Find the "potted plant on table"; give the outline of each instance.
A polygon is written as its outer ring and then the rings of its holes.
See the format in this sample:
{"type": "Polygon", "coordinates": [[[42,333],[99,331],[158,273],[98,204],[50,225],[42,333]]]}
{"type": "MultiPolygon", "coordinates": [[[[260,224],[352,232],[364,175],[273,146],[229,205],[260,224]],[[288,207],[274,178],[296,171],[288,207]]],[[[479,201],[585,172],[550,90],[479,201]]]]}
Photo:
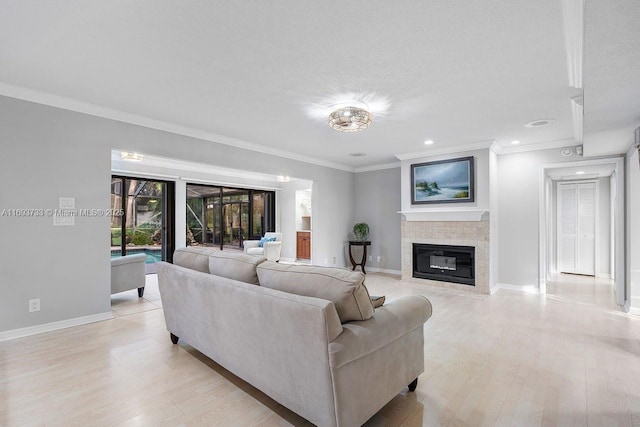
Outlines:
{"type": "Polygon", "coordinates": [[[356,223],[353,227],[353,232],[357,241],[366,241],[368,238],[369,232],[369,228],[368,224],[364,223],[356,223]]]}

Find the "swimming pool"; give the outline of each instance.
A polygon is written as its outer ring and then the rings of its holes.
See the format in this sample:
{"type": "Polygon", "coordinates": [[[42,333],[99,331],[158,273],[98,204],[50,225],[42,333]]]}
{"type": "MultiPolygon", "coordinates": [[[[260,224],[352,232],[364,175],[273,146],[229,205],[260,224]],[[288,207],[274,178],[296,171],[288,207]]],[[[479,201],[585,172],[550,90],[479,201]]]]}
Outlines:
{"type": "MultiPolygon", "coordinates": [[[[133,248],[131,249],[127,249],[126,253],[129,255],[141,253],[144,253],[146,256],[145,264],[153,264],[162,260],[162,254],[161,249],[157,248],[133,248]]],[[[111,258],[116,258],[121,256],[121,250],[111,250],[111,258]]]]}

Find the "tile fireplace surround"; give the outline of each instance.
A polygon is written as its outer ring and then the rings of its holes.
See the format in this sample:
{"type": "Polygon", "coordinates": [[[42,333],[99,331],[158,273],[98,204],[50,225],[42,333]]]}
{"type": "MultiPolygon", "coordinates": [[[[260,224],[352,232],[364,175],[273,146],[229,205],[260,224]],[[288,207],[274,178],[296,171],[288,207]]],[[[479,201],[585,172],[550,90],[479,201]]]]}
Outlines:
{"type": "Polygon", "coordinates": [[[401,246],[402,280],[413,283],[442,288],[452,289],[475,293],[490,294],[489,268],[490,240],[490,223],[487,214],[479,221],[411,221],[405,220],[401,221],[401,246]],[[412,277],[412,265],[413,261],[412,250],[412,243],[471,246],[476,247],[475,256],[475,286],[452,283],[412,277]]]}

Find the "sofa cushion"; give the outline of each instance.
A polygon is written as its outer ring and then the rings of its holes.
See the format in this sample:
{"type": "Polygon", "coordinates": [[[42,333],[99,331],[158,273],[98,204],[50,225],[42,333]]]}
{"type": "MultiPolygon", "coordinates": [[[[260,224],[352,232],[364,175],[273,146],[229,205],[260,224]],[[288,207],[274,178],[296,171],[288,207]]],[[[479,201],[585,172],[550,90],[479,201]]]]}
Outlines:
{"type": "Polygon", "coordinates": [[[189,246],[191,247],[180,248],[175,250],[173,258],[173,264],[183,267],[202,272],[209,273],[209,255],[217,249],[206,247],[199,247],[189,246]]]}
{"type": "Polygon", "coordinates": [[[365,320],[371,318],[375,312],[367,289],[364,285],[364,274],[343,269],[314,266],[290,265],[267,261],[257,265],[258,280],[261,286],[299,295],[321,298],[333,302],[342,323],[355,320],[365,320]]]}
{"type": "Polygon", "coordinates": [[[252,284],[259,284],[258,278],[255,267],[267,260],[263,257],[249,255],[231,250],[225,251],[215,251],[209,254],[209,273],[219,276],[252,284]]]}

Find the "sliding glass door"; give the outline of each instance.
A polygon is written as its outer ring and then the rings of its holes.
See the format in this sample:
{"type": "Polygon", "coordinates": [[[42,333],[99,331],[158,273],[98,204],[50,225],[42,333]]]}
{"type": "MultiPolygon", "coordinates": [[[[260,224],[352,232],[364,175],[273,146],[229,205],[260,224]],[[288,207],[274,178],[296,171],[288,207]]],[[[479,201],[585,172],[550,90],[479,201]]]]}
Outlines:
{"type": "Polygon", "coordinates": [[[187,245],[199,245],[238,248],[242,248],[244,240],[258,239],[263,236],[265,231],[275,231],[275,192],[259,190],[187,184],[187,202],[186,206],[187,214],[187,245]]]}
{"type": "Polygon", "coordinates": [[[147,273],[155,273],[154,263],[161,260],[171,261],[174,247],[174,233],[173,229],[175,198],[174,193],[174,184],[171,182],[119,176],[112,176],[111,191],[111,204],[112,212],[122,212],[123,216],[112,216],[111,221],[111,258],[136,253],[144,253],[147,257],[147,273]]]}

